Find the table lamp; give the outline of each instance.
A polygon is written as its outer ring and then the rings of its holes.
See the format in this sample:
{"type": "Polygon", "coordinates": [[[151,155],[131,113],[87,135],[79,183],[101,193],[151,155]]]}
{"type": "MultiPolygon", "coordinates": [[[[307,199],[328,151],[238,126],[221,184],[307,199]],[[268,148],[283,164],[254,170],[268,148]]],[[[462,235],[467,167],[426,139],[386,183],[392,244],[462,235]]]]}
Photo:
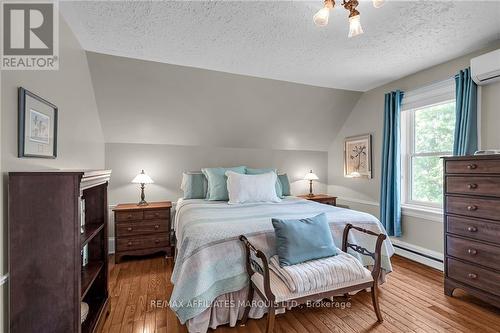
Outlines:
{"type": "Polygon", "coordinates": [[[145,195],[144,191],[145,187],[145,184],[149,184],[154,183],[152,179],[142,170],[132,181],[132,183],[141,184],[141,201],[137,204],[140,206],[144,206],[149,204],[145,201],[145,195]]]}
{"type": "Polygon", "coordinates": [[[310,172],[306,174],[304,178],[305,180],[309,180],[309,183],[310,187],[309,196],[314,196],[312,186],[313,180],[317,180],[319,179],[317,175],[312,172],[312,170],[310,170],[310,172]]]}

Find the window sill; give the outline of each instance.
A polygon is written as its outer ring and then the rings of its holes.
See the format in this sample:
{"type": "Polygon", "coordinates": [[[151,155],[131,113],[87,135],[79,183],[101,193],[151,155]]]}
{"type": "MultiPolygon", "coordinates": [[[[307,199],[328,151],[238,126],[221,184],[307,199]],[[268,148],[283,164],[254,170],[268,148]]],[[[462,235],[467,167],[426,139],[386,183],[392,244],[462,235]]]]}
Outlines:
{"type": "Polygon", "coordinates": [[[428,207],[412,205],[406,204],[401,205],[402,209],[402,215],[412,217],[419,218],[430,221],[438,222],[443,223],[443,209],[441,208],[428,207]]]}

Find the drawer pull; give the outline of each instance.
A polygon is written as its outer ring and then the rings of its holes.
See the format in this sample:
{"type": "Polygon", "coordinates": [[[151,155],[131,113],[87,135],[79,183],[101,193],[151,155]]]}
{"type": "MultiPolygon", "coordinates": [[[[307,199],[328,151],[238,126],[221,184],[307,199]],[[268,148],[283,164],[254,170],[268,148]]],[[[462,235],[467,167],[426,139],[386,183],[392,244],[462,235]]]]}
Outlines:
{"type": "Polygon", "coordinates": [[[476,169],[477,167],[477,165],[475,164],[468,164],[467,167],[467,169],[476,169]]]}
{"type": "Polygon", "coordinates": [[[467,185],[468,189],[477,189],[478,185],[473,183],[467,185]]]}
{"type": "Polygon", "coordinates": [[[477,232],[478,229],[476,227],[472,226],[471,226],[466,229],[470,232],[477,232]]]}
{"type": "Polygon", "coordinates": [[[130,214],[126,217],[129,219],[132,219],[132,214],[130,214]]]}
{"type": "Polygon", "coordinates": [[[467,210],[470,211],[475,211],[479,208],[475,205],[469,205],[468,207],[467,205],[467,210]]]}
{"type": "Polygon", "coordinates": [[[159,217],[160,215],[157,211],[154,215],[155,217],[159,217]]]}
{"type": "Polygon", "coordinates": [[[132,241],[130,241],[126,244],[129,246],[132,246],[133,245],[132,241]]]}
{"type": "Polygon", "coordinates": [[[468,248],[467,253],[471,255],[475,255],[477,254],[477,250],[475,249],[469,249],[468,248]]]}
{"type": "Polygon", "coordinates": [[[472,279],[476,279],[478,277],[477,274],[471,273],[469,273],[468,276],[468,278],[472,279]]]}
{"type": "Polygon", "coordinates": [[[157,244],[161,241],[157,239],[155,241],[156,245],[157,244]]]}
{"type": "Polygon", "coordinates": [[[127,229],[128,231],[132,231],[134,229],[132,227],[128,227],[127,229]]]}
{"type": "Polygon", "coordinates": [[[154,227],[155,229],[159,229],[160,226],[159,225],[155,225],[154,227]]]}

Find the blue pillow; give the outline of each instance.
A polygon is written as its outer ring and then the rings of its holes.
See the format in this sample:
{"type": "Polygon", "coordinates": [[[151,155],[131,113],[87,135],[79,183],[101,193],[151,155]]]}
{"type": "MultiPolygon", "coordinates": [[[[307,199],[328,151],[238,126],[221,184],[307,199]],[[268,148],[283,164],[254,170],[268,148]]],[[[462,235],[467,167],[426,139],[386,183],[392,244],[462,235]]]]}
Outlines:
{"type": "Polygon", "coordinates": [[[217,200],[220,201],[228,201],[227,180],[226,171],[231,171],[242,174],[245,174],[246,168],[247,167],[241,166],[240,167],[224,168],[206,168],[202,169],[203,174],[205,175],[208,181],[208,187],[206,199],[213,201],[217,200]]]}
{"type": "Polygon", "coordinates": [[[184,172],[182,180],[181,188],[184,193],[183,199],[205,199],[207,191],[208,185],[207,179],[204,174],[200,171],[201,172],[184,172]]]}
{"type": "MultiPolygon", "coordinates": [[[[259,169],[247,168],[246,170],[246,174],[252,174],[250,175],[261,174],[266,173],[273,172],[277,173],[277,169],[271,168],[263,168],[259,169]]],[[[275,186],[276,194],[279,198],[283,198],[283,192],[281,184],[278,178],[275,186]]]]}
{"type": "Polygon", "coordinates": [[[282,191],[282,197],[291,195],[290,186],[289,180],[287,174],[280,174],[282,175],[278,175],[278,180],[280,183],[282,191]]]}
{"type": "Polygon", "coordinates": [[[276,236],[276,248],[280,266],[288,266],[311,260],[337,255],[337,250],[332,237],[325,213],[320,214],[310,218],[285,220],[272,218],[272,222],[276,236]]]}

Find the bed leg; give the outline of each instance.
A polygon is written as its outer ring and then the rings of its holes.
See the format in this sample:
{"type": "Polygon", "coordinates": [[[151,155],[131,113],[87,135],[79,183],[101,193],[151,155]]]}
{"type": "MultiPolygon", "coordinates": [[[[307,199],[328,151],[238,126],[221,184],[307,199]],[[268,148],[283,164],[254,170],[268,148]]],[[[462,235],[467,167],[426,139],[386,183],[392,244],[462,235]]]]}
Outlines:
{"type": "Polygon", "coordinates": [[[275,317],[275,306],[274,302],[270,302],[268,309],[268,315],[267,322],[266,333],[273,333],[275,317]]]}
{"type": "Polygon", "coordinates": [[[380,309],[378,299],[378,289],[377,284],[374,283],[374,284],[371,289],[371,294],[373,306],[379,323],[381,323],[383,322],[383,318],[380,309]]]}
{"type": "Polygon", "coordinates": [[[249,313],[251,308],[252,300],[253,302],[254,289],[252,285],[252,282],[250,282],[249,287],[247,299],[247,301],[245,305],[245,309],[241,320],[240,326],[244,326],[246,323],[248,319],[249,313]]]}

